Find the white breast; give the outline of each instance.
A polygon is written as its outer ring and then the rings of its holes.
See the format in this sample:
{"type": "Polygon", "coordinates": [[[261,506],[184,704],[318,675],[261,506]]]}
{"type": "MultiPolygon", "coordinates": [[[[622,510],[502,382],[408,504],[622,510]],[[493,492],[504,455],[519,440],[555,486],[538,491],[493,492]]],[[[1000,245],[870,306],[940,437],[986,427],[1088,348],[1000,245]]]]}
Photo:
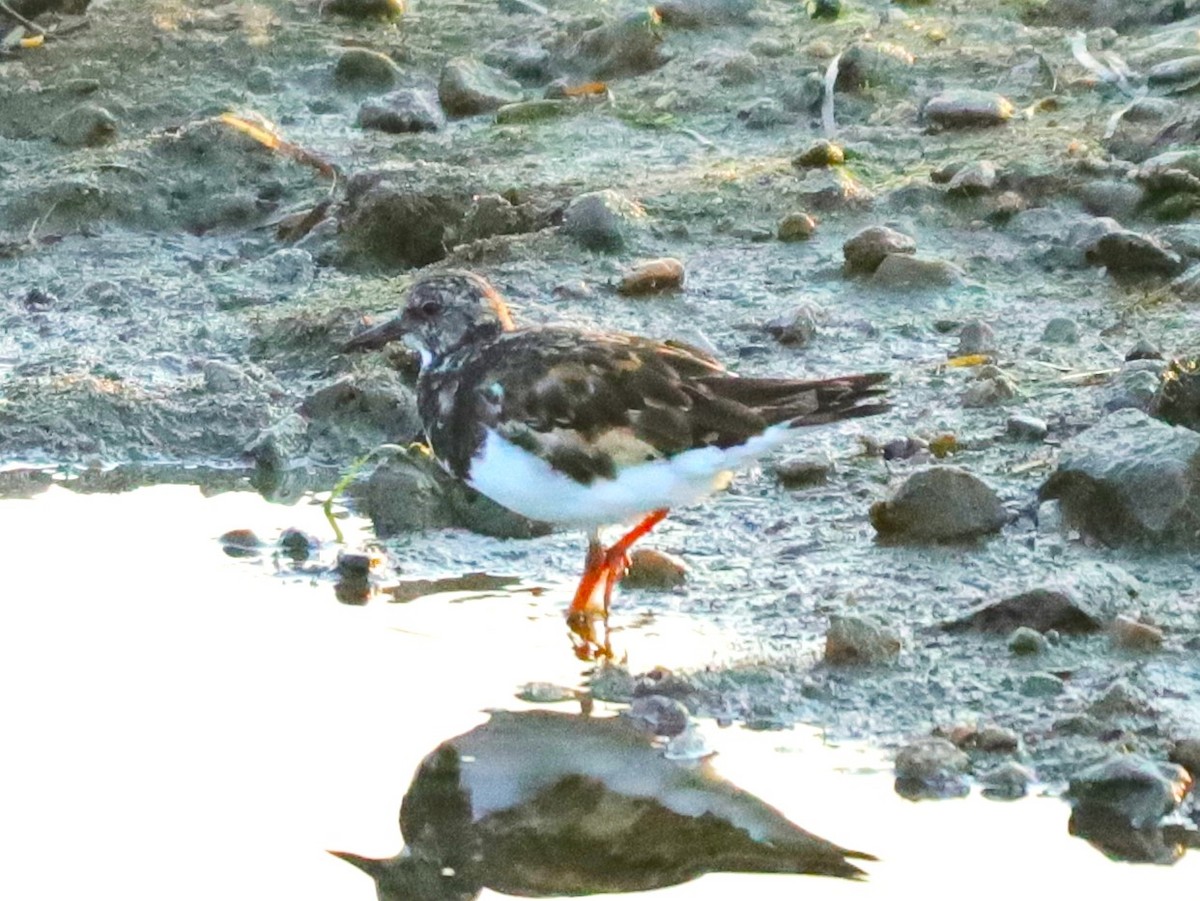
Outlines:
{"type": "Polygon", "coordinates": [[[590,528],[632,520],[653,510],[690,504],[725,485],[730,471],[786,441],[792,431],[785,425],[774,426],[740,446],[725,449],[707,447],[689,450],[669,458],[623,467],[614,479],[598,478],[586,486],[553,469],[546,461],[489,430],[478,455],[472,459],[467,481],[471,486],[502,505],[525,516],[558,525],[590,528]]]}

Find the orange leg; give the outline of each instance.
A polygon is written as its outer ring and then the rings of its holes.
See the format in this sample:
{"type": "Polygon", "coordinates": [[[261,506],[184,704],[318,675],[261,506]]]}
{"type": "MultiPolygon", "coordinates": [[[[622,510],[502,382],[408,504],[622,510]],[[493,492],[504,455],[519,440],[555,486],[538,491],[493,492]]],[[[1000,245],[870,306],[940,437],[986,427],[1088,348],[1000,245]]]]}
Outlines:
{"type": "Polygon", "coordinates": [[[665,508],[652,512],[618,541],[606,550],[595,536],[590,539],[584,572],[567,614],[568,627],[576,637],[574,641],[577,657],[588,660],[601,656],[611,658],[612,652],[608,623],[612,591],[628,567],[628,554],[633,544],[652,530],[669,513],[665,508]],[[604,644],[600,644],[596,634],[595,623],[598,618],[604,622],[604,644]],[[597,591],[603,584],[602,607],[598,609],[594,601],[597,591]]]}

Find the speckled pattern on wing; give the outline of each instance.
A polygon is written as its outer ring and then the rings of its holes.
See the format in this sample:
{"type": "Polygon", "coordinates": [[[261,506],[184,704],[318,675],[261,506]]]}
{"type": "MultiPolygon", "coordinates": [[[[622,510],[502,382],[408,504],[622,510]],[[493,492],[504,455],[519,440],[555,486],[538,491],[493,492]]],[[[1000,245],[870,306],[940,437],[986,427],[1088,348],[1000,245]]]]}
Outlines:
{"type": "Polygon", "coordinates": [[[613,476],[623,467],[705,446],[730,447],[740,445],[772,424],[812,425],[880,412],[886,405],[860,403],[882,392],[883,373],[814,381],[736,377],[702,351],[677,342],[660,342],[629,335],[584,332],[563,326],[501,332],[489,341],[463,346],[421,374],[418,403],[435,453],[459,477],[466,478],[472,458],[489,427],[582,484],[613,476]]]}

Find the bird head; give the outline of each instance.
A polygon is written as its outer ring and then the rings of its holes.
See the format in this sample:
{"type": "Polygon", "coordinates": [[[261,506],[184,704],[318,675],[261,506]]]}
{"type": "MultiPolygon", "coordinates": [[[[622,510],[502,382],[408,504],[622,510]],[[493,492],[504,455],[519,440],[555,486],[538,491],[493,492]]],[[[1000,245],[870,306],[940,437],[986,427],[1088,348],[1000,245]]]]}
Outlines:
{"type": "Polygon", "coordinates": [[[356,336],[342,350],[376,349],[398,338],[420,354],[422,368],[426,368],[462,346],[488,339],[513,328],[511,316],[501,296],[485,278],[465,270],[445,270],[419,279],[409,288],[401,314],[356,336]]]}
{"type": "Polygon", "coordinates": [[[421,855],[413,855],[406,849],[395,857],[383,859],[367,858],[350,852],[332,851],[328,853],[353,865],[367,874],[375,881],[378,901],[475,901],[482,888],[461,875],[445,869],[436,862],[421,855]]]}

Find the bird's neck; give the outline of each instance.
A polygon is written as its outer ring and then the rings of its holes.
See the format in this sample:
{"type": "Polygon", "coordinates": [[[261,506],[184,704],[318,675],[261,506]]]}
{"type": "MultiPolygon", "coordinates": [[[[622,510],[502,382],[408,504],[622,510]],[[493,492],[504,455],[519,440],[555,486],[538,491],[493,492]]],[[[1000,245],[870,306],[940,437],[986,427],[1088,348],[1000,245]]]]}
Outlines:
{"type": "Polygon", "coordinates": [[[443,346],[432,348],[419,348],[422,372],[435,370],[443,366],[447,360],[494,341],[507,331],[513,330],[511,324],[496,320],[489,320],[474,323],[459,336],[443,346]]]}

